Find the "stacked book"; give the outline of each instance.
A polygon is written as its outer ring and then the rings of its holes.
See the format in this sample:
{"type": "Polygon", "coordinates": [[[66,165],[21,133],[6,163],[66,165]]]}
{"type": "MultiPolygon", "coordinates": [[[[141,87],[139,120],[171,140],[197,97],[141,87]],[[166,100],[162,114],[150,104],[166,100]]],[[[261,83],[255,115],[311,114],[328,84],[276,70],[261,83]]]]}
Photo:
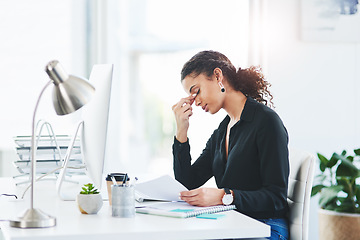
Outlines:
{"type": "MultiPolygon", "coordinates": [[[[50,172],[61,167],[67,151],[69,143],[71,142],[71,137],[67,135],[61,135],[51,136],[48,135],[40,137],[37,145],[36,158],[37,162],[36,167],[36,174],[45,174],[50,172]]],[[[16,146],[16,151],[18,158],[14,163],[15,166],[21,174],[29,174],[31,170],[31,136],[16,136],[14,139],[16,146]]],[[[68,166],[67,173],[72,174],[84,174],[83,163],[81,153],[80,140],[76,138],[74,146],[71,153],[68,166]]],[[[61,170],[59,169],[56,173],[57,173],[61,170]]]]}

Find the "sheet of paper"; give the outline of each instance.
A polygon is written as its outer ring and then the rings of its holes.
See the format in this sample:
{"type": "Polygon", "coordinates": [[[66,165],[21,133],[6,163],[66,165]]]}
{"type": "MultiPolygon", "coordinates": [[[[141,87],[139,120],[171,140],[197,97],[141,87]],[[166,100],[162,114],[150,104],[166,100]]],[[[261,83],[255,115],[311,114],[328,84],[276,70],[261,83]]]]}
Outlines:
{"type": "Polygon", "coordinates": [[[145,198],[149,200],[153,200],[174,201],[179,201],[179,193],[182,191],[187,191],[188,189],[176,180],[170,176],[168,174],[146,182],[136,184],[135,190],[139,193],[145,198]]]}

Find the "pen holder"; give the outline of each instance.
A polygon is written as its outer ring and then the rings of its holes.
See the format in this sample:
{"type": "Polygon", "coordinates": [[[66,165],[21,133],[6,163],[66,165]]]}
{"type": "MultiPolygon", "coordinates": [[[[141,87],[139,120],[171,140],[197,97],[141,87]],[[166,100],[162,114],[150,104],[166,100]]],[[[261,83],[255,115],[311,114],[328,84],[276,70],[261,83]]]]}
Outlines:
{"type": "MultiPolygon", "coordinates": [[[[112,204],[112,192],[111,187],[113,184],[111,177],[114,176],[117,183],[117,184],[122,185],[124,180],[125,174],[123,173],[111,173],[107,175],[106,180],[108,194],[109,202],[110,207],[112,204]]],[[[129,177],[127,183],[128,183],[130,179],[129,177]]]]}
{"type": "Polygon", "coordinates": [[[115,217],[126,218],[130,218],[135,217],[135,193],[134,186],[111,185],[112,195],[112,216],[115,217]]]}

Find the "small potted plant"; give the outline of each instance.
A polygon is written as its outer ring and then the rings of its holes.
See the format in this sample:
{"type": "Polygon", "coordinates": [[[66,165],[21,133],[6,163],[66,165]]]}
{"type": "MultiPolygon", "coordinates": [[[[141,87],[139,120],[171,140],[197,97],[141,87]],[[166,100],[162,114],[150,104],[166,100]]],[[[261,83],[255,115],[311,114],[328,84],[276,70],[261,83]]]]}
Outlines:
{"type": "Polygon", "coordinates": [[[83,185],[82,190],[77,196],[76,201],[79,209],[81,213],[86,214],[96,214],[101,208],[103,204],[102,196],[99,193],[98,189],[96,189],[92,183],[88,183],[83,185]]]}
{"type": "Polygon", "coordinates": [[[313,186],[311,196],[314,196],[320,193],[319,202],[320,209],[319,212],[319,233],[320,239],[324,239],[328,240],[335,239],[359,239],[360,229],[360,171],[359,167],[360,161],[360,149],[354,149],[354,155],[347,155],[345,149],[341,154],[333,153],[330,160],[318,152],[320,174],[315,177],[315,185],[313,186]]]}

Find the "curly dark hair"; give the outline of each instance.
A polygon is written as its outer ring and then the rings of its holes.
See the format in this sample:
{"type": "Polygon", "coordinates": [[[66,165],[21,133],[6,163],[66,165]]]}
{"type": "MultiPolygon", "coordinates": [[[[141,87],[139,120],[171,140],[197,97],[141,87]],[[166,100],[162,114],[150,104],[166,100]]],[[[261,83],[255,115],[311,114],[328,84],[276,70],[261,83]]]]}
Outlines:
{"type": "Polygon", "coordinates": [[[203,51],[196,54],[188,61],[184,65],[181,72],[181,81],[190,74],[195,77],[203,73],[210,78],[214,74],[213,70],[219,67],[222,71],[224,76],[233,89],[237,91],[241,91],[245,96],[248,96],[263,104],[273,106],[272,101],[273,97],[268,88],[272,85],[266,81],[260,67],[251,66],[251,67],[244,69],[239,68],[238,71],[228,58],[221,53],[212,50],[208,51],[203,51]]]}

